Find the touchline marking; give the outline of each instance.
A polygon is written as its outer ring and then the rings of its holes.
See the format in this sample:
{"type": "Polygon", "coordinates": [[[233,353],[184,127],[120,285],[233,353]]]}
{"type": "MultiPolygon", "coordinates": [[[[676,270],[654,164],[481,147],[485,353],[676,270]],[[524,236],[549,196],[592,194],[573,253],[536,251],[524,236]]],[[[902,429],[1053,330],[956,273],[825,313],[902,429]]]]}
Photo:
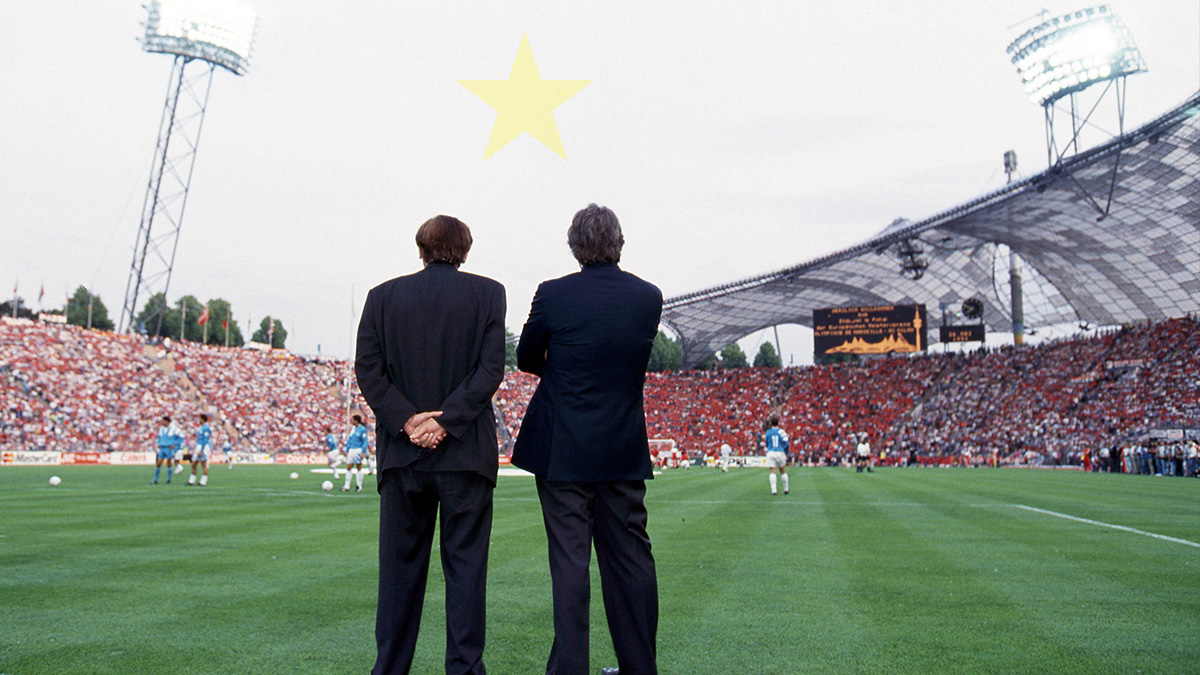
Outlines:
{"type": "Polygon", "coordinates": [[[1013,504],[1014,507],[1030,511],[1074,521],[1100,526],[1150,537],[1161,540],[1182,544],[1200,549],[1200,543],[1158,534],[1124,526],[1106,523],[1025,505],[1013,504]]]}

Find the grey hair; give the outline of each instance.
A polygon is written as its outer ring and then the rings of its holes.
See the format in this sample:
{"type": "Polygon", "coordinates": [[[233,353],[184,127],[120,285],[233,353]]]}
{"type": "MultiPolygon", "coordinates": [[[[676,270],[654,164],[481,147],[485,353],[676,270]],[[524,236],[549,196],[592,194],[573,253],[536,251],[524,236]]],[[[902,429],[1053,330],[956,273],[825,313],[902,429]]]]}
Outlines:
{"type": "Polygon", "coordinates": [[[567,234],[567,242],[576,260],[582,265],[619,262],[624,239],[619,222],[615,213],[606,207],[593,203],[576,213],[567,234]]]}

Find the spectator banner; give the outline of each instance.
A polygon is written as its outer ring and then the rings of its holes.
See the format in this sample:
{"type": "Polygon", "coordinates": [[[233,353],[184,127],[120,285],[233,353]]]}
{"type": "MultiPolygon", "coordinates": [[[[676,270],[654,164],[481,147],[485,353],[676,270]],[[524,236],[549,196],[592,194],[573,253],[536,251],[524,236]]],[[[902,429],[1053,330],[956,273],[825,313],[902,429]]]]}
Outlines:
{"type": "Polygon", "coordinates": [[[38,320],[47,323],[51,323],[63,325],[67,324],[67,317],[63,314],[39,313],[38,316],[38,320]]]}
{"type": "Polygon", "coordinates": [[[897,352],[918,352],[927,349],[926,314],[924,304],[911,305],[898,305],[815,309],[813,313],[814,353],[817,358],[845,354],[864,355],[897,352]]]}
{"type": "Polygon", "coordinates": [[[942,326],[939,329],[939,338],[942,343],[971,342],[984,342],[986,335],[985,327],[981,324],[976,325],[942,326]]]}

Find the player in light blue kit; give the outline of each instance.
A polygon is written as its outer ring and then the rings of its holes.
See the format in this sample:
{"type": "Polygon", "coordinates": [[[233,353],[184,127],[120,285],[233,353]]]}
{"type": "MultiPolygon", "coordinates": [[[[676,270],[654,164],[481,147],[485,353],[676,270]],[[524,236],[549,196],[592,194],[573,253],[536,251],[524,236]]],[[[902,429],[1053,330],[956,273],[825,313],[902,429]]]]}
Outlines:
{"type": "Polygon", "coordinates": [[[336,480],[337,475],[337,466],[341,461],[341,453],[339,447],[338,440],[331,427],[327,426],[325,429],[327,433],[325,440],[327,448],[327,459],[330,471],[336,480]]]}
{"type": "Polygon", "coordinates": [[[207,486],[209,460],[212,449],[211,440],[211,429],[208,423],[208,416],[204,414],[199,414],[201,425],[198,430],[195,450],[192,459],[192,470],[187,483],[189,485],[196,485],[197,468],[202,465],[203,470],[199,480],[199,486],[207,486]]]}
{"type": "Polygon", "coordinates": [[[766,447],[766,455],[767,463],[770,469],[769,481],[772,495],[777,495],[777,485],[776,470],[782,475],[782,486],[784,494],[789,494],[789,480],[786,472],[787,456],[790,445],[787,433],[779,427],[779,417],[776,413],[770,417],[770,428],[765,432],[764,439],[766,447]]]}
{"type": "Polygon", "coordinates": [[[349,491],[352,475],[356,478],[357,487],[356,491],[362,491],[363,477],[366,472],[362,467],[368,452],[369,439],[367,429],[361,416],[357,414],[352,417],[354,425],[346,442],[346,480],[342,491],[349,491]]]}
{"type": "Polygon", "coordinates": [[[174,465],[176,448],[182,441],[183,436],[179,429],[172,422],[170,416],[164,415],[161,419],[156,441],[157,445],[156,466],[153,483],[158,483],[162,467],[165,461],[168,469],[166,483],[170,484],[172,476],[172,469],[174,465]]]}

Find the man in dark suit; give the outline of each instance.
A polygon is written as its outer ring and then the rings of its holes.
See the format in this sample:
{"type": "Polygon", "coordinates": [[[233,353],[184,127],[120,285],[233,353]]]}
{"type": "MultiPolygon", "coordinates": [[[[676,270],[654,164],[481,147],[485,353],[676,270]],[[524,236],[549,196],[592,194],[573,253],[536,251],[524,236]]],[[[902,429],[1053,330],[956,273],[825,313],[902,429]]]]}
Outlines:
{"type": "Polygon", "coordinates": [[[456,218],[439,215],[420,226],[416,239],[424,270],[387,281],[368,292],[358,331],[355,370],[361,391],[377,418],[378,489],[380,496],[379,590],[376,623],[377,658],[374,675],[410,672],[421,617],[435,523],[440,506],[440,551],[446,574],[447,638],[445,672],[484,674],[486,568],[492,519],[492,495],[498,468],[498,452],[491,398],[502,382],[505,353],[505,294],[503,286],[494,280],[457,271],[473,242],[468,227],[456,218]]]}
{"type": "Polygon", "coordinates": [[[582,271],[539,285],[517,348],[518,368],[542,377],[528,407],[512,457],[513,464],[535,474],[548,539],[553,598],[554,639],[547,666],[548,675],[587,675],[589,667],[589,562],[593,543],[596,551],[606,615],[621,675],[656,673],[657,587],[655,566],[646,529],[645,480],[652,478],[643,401],[645,371],[661,315],[662,295],[658,288],[617,267],[624,240],[617,217],[609,209],[593,204],[576,214],[568,231],[568,243],[582,271]]]}

